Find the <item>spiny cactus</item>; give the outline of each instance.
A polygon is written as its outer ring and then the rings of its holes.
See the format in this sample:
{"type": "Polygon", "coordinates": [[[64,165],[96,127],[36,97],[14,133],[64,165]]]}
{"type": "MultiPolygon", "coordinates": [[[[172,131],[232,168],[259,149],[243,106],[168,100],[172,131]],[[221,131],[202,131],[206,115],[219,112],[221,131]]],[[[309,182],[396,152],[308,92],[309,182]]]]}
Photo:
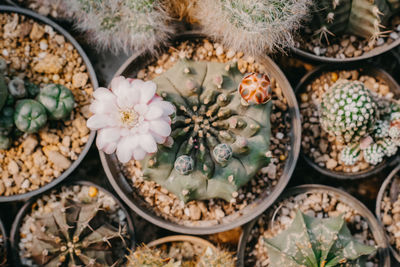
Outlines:
{"type": "Polygon", "coordinates": [[[314,35],[321,40],[319,41],[326,40],[329,44],[329,37],[334,36],[338,36],[346,33],[356,35],[368,39],[376,39],[385,33],[384,26],[392,15],[400,9],[400,0],[354,0],[350,1],[332,0],[321,0],[315,2],[312,22],[308,24],[314,31],[314,35]]]}
{"type": "Polygon", "coordinates": [[[398,150],[397,144],[391,139],[389,138],[385,138],[381,140],[376,143],[382,148],[383,152],[386,156],[390,157],[396,154],[398,150]]]}
{"type": "Polygon", "coordinates": [[[303,214],[299,210],[291,225],[284,231],[272,238],[265,238],[264,240],[270,260],[271,267],[295,267],[300,266],[315,267],[354,266],[358,266],[362,260],[363,256],[372,254],[376,251],[376,247],[367,246],[357,242],[352,236],[342,215],[336,217],[321,219],[308,216],[303,214]]]}
{"type": "Polygon", "coordinates": [[[214,250],[209,247],[204,251],[204,252],[202,256],[199,259],[196,266],[199,267],[232,267],[236,266],[234,257],[232,257],[232,254],[223,250],[218,249],[214,250]]]}
{"type": "Polygon", "coordinates": [[[245,52],[252,55],[279,50],[294,45],[293,34],[301,25],[302,20],[308,15],[308,9],[311,1],[307,0],[271,0],[267,1],[257,0],[243,0],[239,1],[235,0],[201,0],[196,3],[196,12],[194,14],[197,20],[202,27],[203,32],[235,50],[245,52]]]}
{"type": "Polygon", "coordinates": [[[32,233],[32,243],[25,251],[26,257],[32,259],[35,264],[42,266],[118,266],[123,261],[121,257],[124,253],[127,244],[128,238],[126,226],[116,225],[111,220],[108,214],[101,207],[103,204],[95,201],[86,203],[75,201],[69,198],[62,198],[59,205],[50,212],[37,213],[32,223],[31,229],[32,233]]]}
{"type": "Polygon", "coordinates": [[[364,160],[368,163],[375,165],[381,162],[382,162],[383,158],[384,158],[385,154],[384,150],[382,146],[377,144],[378,143],[373,143],[365,149],[363,151],[364,160]]]}
{"type": "Polygon", "coordinates": [[[361,151],[360,146],[357,144],[351,144],[342,149],[342,150],[339,157],[342,162],[346,165],[354,165],[360,159],[361,151]]]}
{"type": "Polygon", "coordinates": [[[127,256],[128,262],[127,267],[181,267],[180,261],[176,262],[172,259],[168,258],[162,256],[162,251],[159,249],[152,249],[147,246],[143,245],[136,248],[134,252],[127,256]]]}
{"type": "Polygon", "coordinates": [[[271,103],[256,105],[250,105],[243,100],[238,92],[238,87],[243,77],[235,64],[229,63],[225,64],[213,62],[196,62],[188,60],[181,60],[169,70],[153,80],[157,85],[157,93],[176,107],[176,114],[172,121],[172,133],[173,143],[167,145],[160,145],[157,152],[141,161],[144,177],[152,180],[163,186],[182,200],[221,198],[230,201],[238,189],[249,181],[268,161],[265,153],[269,147],[271,130],[270,121],[271,103]]]}
{"type": "Polygon", "coordinates": [[[386,120],[377,120],[376,123],[373,128],[373,133],[374,137],[379,138],[384,138],[388,136],[389,135],[390,123],[386,120]]]}
{"type": "Polygon", "coordinates": [[[322,128],[327,132],[346,142],[357,141],[367,133],[371,131],[377,119],[377,109],[376,104],[373,100],[368,89],[361,82],[355,81],[349,81],[339,80],[326,91],[322,98],[320,113],[320,120],[322,128]]]}

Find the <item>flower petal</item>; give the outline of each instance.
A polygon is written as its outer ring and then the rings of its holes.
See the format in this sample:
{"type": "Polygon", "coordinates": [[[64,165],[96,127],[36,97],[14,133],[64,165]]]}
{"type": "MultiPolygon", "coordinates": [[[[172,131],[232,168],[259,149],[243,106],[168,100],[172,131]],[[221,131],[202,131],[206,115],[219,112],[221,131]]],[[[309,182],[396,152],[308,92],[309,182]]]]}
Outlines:
{"type": "Polygon", "coordinates": [[[163,114],[164,116],[168,116],[172,114],[176,111],[175,106],[171,103],[167,101],[154,101],[156,102],[152,102],[149,106],[151,107],[156,106],[163,109],[163,114]]]}
{"type": "Polygon", "coordinates": [[[109,143],[109,144],[105,146],[102,150],[103,152],[107,154],[111,154],[114,153],[117,147],[117,143],[109,143]]]}
{"type": "Polygon", "coordinates": [[[171,131],[171,126],[166,121],[162,120],[156,120],[150,122],[150,129],[154,132],[162,136],[166,137],[170,135],[171,131]]]}
{"type": "Polygon", "coordinates": [[[145,150],[144,150],[140,147],[136,147],[133,151],[133,156],[135,160],[140,160],[144,159],[144,158],[147,154],[145,150]]]}
{"type": "Polygon", "coordinates": [[[91,103],[90,108],[89,108],[92,113],[97,114],[107,114],[117,110],[116,102],[112,99],[106,101],[102,100],[95,100],[91,103]]]}
{"type": "Polygon", "coordinates": [[[134,106],[134,110],[139,114],[142,115],[146,114],[148,110],[148,106],[145,104],[137,104],[134,106]]]}
{"type": "Polygon", "coordinates": [[[91,129],[92,130],[96,130],[107,127],[114,126],[115,126],[115,124],[114,120],[111,119],[110,116],[102,114],[95,114],[87,120],[87,127],[91,129]]]}
{"type": "Polygon", "coordinates": [[[132,159],[133,155],[133,147],[131,146],[131,142],[130,137],[125,137],[121,139],[118,144],[116,153],[117,157],[120,162],[125,163],[132,159]]]}
{"type": "Polygon", "coordinates": [[[163,109],[159,107],[152,105],[154,106],[150,106],[150,107],[146,113],[145,115],[145,119],[148,120],[154,120],[162,116],[164,111],[163,110],[163,109]]]}
{"type": "Polygon", "coordinates": [[[157,145],[154,139],[151,135],[147,135],[143,134],[143,135],[138,136],[140,141],[140,145],[145,151],[149,153],[153,153],[157,151],[157,145]]]}
{"type": "Polygon", "coordinates": [[[133,106],[139,102],[140,98],[139,93],[138,95],[139,90],[135,90],[127,80],[123,81],[125,82],[120,82],[119,85],[118,89],[115,93],[117,96],[117,101],[119,108],[126,109],[133,108],[133,106]]]}
{"type": "Polygon", "coordinates": [[[164,144],[166,140],[167,137],[161,136],[154,132],[150,130],[151,135],[152,135],[156,142],[156,143],[160,144],[164,144]]]}
{"type": "Polygon", "coordinates": [[[116,144],[120,137],[118,128],[105,128],[107,129],[102,129],[98,131],[97,139],[96,140],[96,144],[99,150],[103,150],[105,153],[110,154],[114,152],[116,148],[116,144]]]}
{"type": "Polygon", "coordinates": [[[98,100],[102,100],[111,98],[115,98],[116,97],[113,93],[113,92],[108,89],[103,87],[100,87],[93,92],[93,97],[98,100]]]}
{"type": "Polygon", "coordinates": [[[141,93],[140,98],[140,103],[145,104],[147,104],[154,96],[156,92],[157,85],[154,82],[150,81],[146,81],[140,88],[141,93]]]}

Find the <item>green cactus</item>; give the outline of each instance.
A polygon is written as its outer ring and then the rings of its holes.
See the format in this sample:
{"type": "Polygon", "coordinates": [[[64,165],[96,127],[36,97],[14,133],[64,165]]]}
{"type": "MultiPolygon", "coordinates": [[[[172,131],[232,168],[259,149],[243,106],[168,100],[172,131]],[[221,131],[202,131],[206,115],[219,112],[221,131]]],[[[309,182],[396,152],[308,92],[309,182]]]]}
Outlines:
{"type": "Polygon", "coordinates": [[[71,91],[66,87],[60,84],[49,84],[40,89],[40,92],[37,97],[37,101],[41,103],[45,108],[48,112],[50,119],[55,120],[59,120],[64,119],[69,116],[69,115],[73,109],[75,103],[73,95],[71,91]]]}
{"type": "Polygon", "coordinates": [[[368,163],[374,165],[378,164],[378,163],[382,162],[385,155],[384,150],[382,146],[377,144],[378,143],[374,143],[370,145],[365,149],[363,151],[364,160],[368,163]]]}
{"type": "Polygon", "coordinates": [[[14,113],[14,109],[10,107],[6,106],[0,112],[0,135],[4,135],[6,136],[10,134],[13,129],[14,125],[14,117],[13,119],[14,113]]]}
{"type": "Polygon", "coordinates": [[[28,81],[25,81],[25,87],[27,91],[28,95],[30,98],[34,98],[38,95],[40,91],[40,87],[35,84],[28,81]]]}
{"type": "Polygon", "coordinates": [[[392,15],[400,9],[400,0],[354,0],[348,1],[330,0],[315,1],[312,23],[309,24],[313,31],[315,36],[321,40],[319,41],[326,40],[329,44],[329,36],[339,36],[346,33],[355,35],[367,39],[375,39],[383,35],[383,29],[392,15]]]}
{"type": "Polygon", "coordinates": [[[147,246],[143,245],[136,248],[135,251],[128,256],[128,262],[127,267],[180,267],[182,266],[180,262],[175,262],[173,259],[162,257],[162,251],[159,249],[152,249],[147,246]]]}
{"type": "Polygon", "coordinates": [[[10,148],[11,144],[11,142],[12,142],[10,137],[4,135],[0,135],[0,150],[5,150],[10,148]]]}
{"type": "Polygon", "coordinates": [[[395,142],[389,138],[385,138],[383,139],[378,141],[377,143],[382,149],[384,154],[388,157],[390,157],[396,154],[398,150],[398,148],[395,142]]]}
{"type": "Polygon", "coordinates": [[[390,125],[389,121],[383,120],[377,120],[375,125],[373,127],[373,134],[375,138],[384,138],[388,136],[389,135],[389,131],[390,125]]]}
{"type": "Polygon", "coordinates": [[[30,133],[34,133],[38,131],[46,124],[47,120],[46,110],[42,104],[34,100],[28,99],[19,100],[16,104],[14,115],[14,121],[15,125],[20,131],[30,133]]]}
{"type": "Polygon", "coordinates": [[[157,153],[149,156],[142,161],[144,178],[153,180],[164,187],[184,201],[199,199],[221,198],[230,201],[234,193],[251,179],[268,161],[264,153],[268,150],[271,131],[270,122],[271,103],[256,105],[242,105],[241,97],[237,90],[243,76],[239,71],[236,65],[230,63],[200,62],[181,60],[169,70],[153,80],[157,85],[157,93],[175,106],[177,111],[172,123],[172,137],[174,142],[170,146],[160,145],[157,153]],[[215,160],[215,149],[223,148],[219,144],[224,144],[224,148],[234,153],[232,157],[227,154],[220,158],[220,152],[215,160]],[[188,165],[193,160],[193,171],[188,165]],[[180,162],[183,157],[192,159],[180,162]]]}
{"type": "Polygon", "coordinates": [[[336,217],[322,219],[307,216],[298,211],[296,217],[288,228],[275,237],[264,239],[270,261],[271,267],[296,267],[300,266],[313,267],[356,266],[364,261],[364,256],[369,255],[375,252],[376,248],[371,246],[367,246],[357,242],[352,236],[345,222],[343,214],[336,217]]]}
{"type": "Polygon", "coordinates": [[[26,252],[36,265],[47,267],[56,266],[96,266],[100,267],[104,266],[119,266],[123,260],[122,256],[126,248],[128,238],[127,233],[126,226],[116,225],[104,209],[100,208],[102,204],[95,201],[87,203],[81,202],[77,202],[69,198],[61,198],[61,208],[54,209],[51,213],[45,213],[36,214],[32,222],[32,246],[27,247],[26,252]]]}
{"type": "Polygon", "coordinates": [[[320,109],[320,122],[323,129],[330,134],[334,135],[339,139],[348,143],[352,141],[357,141],[366,134],[372,130],[377,118],[377,109],[376,104],[373,100],[368,89],[359,81],[351,81],[339,80],[326,91],[322,98],[321,108],[320,109]]]}
{"type": "Polygon", "coordinates": [[[342,149],[342,150],[339,157],[342,162],[346,165],[350,166],[355,164],[356,163],[357,163],[360,158],[361,152],[360,146],[357,144],[351,144],[342,149]]]}
{"type": "Polygon", "coordinates": [[[0,72],[0,110],[5,106],[8,98],[8,91],[6,83],[3,75],[0,72]]]}
{"type": "Polygon", "coordinates": [[[8,88],[9,92],[14,98],[18,98],[19,99],[24,98],[28,95],[26,90],[24,81],[20,78],[18,77],[14,77],[8,84],[8,88]]]}

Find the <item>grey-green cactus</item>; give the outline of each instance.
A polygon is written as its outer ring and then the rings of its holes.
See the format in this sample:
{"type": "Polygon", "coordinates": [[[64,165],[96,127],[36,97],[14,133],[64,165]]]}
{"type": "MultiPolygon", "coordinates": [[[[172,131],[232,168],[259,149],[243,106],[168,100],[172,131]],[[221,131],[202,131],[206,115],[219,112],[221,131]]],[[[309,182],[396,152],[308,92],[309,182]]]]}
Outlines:
{"type": "Polygon", "coordinates": [[[361,150],[359,144],[351,144],[349,145],[348,145],[344,148],[342,150],[339,157],[342,162],[346,165],[350,165],[349,166],[353,165],[358,162],[359,158],[360,160],[361,150]]]}
{"type": "Polygon", "coordinates": [[[21,99],[19,98],[24,98],[28,95],[26,90],[24,81],[20,78],[18,77],[14,77],[8,84],[8,89],[10,94],[15,98],[21,99]]]}
{"type": "Polygon", "coordinates": [[[354,0],[349,1],[331,0],[320,0],[321,1],[315,1],[312,23],[308,23],[313,30],[315,36],[321,40],[326,40],[329,44],[329,36],[338,36],[346,33],[356,35],[368,39],[375,39],[383,35],[385,30],[384,27],[392,15],[400,9],[400,0],[354,0]]]}
{"type": "Polygon", "coordinates": [[[377,144],[378,143],[374,143],[370,145],[365,149],[363,151],[364,160],[368,163],[375,165],[383,161],[383,159],[385,155],[384,150],[382,146],[377,144]]]}
{"type": "Polygon", "coordinates": [[[265,154],[269,147],[271,130],[270,121],[271,103],[256,105],[244,105],[238,90],[238,86],[241,82],[243,76],[239,71],[236,65],[231,63],[197,62],[186,60],[181,60],[165,73],[154,79],[157,86],[157,93],[176,107],[176,114],[172,121],[172,133],[173,143],[168,145],[160,145],[157,152],[142,161],[144,177],[153,180],[166,188],[184,201],[199,199],[221,198],[230,201],[237,190],[251,179],[268,161],[265,154]]]}
{"type": "Polygon", "coordinates": [[[14,115],[14,121],[15,125],[19,130],[23,132],[32,133],[36,132],[42,128],[46,124],[47,120],[47,116],[46,111],[43,105],[36,101],[31,99],[25,99],[23,100],[19,100],[16,105],[14,115]]]}
{"type": "Polygon", "coordinates": [[[136,248],[135,251],[128,256],[127,257],[128,260],[127,267],[180,267],[182,266],[181,262],[162,256],[162,251],[159,249],[150,248],[144,245],[136,248]]]}
{"type": "Polygon", "coordinates": [[[358,243],[352,236],[342,215],[336,217],[321,219],[308,216],[303,214],[298,210],[296,216],[288,228],[275,237],[264,240],[270,260],[271,267],[296,267],[300,266],[313,267],[356,266],[363,262],[363,257],[371,254],[375,252],[377,248],[358,243]]]}
{"type": "Polygon", "coordinates": [[[37,101],[41,103],[45,108],[49,114],[49,118],[53,120],[58,120],[65,119],[70,114],[73,109],[75,103],[73,95],[71,91],[66,87],[60,84],[48,84],[40,89],[40,92],[37,97],[37,101]]]}
{"type": "Polygon", "coordinates": [[[355,81],[351,81],[339,80],[326,91],[322,98],[322,101],[320,111],[320,120],[322,128],[327,132],[348,143],[352,141],[357,141],[366,134],[372,130],[377,119],[377,109],[376,104],[373,100],[368,89],[361,82],[355,81]]]}

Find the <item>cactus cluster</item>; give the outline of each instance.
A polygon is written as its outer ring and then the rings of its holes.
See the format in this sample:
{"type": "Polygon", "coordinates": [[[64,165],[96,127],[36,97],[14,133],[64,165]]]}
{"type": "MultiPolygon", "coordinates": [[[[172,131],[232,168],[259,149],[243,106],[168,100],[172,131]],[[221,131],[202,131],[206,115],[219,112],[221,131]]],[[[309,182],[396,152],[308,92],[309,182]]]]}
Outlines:
{"type": "Polygon", "coordinates": [[[33,133],[37,132],[45,125],[48,120],[61,120],[67,118],[71,112],[75,104],[72,92],[64,86],[59,84],[48,84],[40,88],[34,84],[17,77],[12,78],[7,84],[4,76],[0,72],[0,150],[7,149],[11,146],[12,140],[11,135],[17,136],[21,133],[33,133]]]}
{"type": "Polygon", "coordinates": [[[284,231],[272,238],[265,238],[264,243],[267,249],[271,267],[294,267],[301,266],[314,267],[323,266],[327,267],[342,266],[361,266],[365,257],[375,252],[377,248],[370,246],[364,245],[355,240],[346,224],[343,214],[336,217],[320,219],[308,216],[303,214],[299,210],[291,225],[284,231]]]}
{"type": "Polygon", "coordinates": [[[362,38],[374,40],[388,32],[384,29],[391,16],[400,10],[400,0],[354,0],[350,1],[332,0],[323,0],[319,1],[315,1],[313,8],[313,18],[309,25],[313,31],[314,36],[321,41],[325,41],[329,43],[329,37],[338,36],[346,33],[362,37],[362,38]]]}
{"type": "Polygon", "coordinates": [[[83,186],[80,192],[62,192],[57,195],[50,195],[37,203],[46,203],[44,210],[34,211],[39,208],[37,204],[32,207],[33,213],[24,219],[21,236],[25,239],[20,247],[24,248],[21,252],[22,259],[29,260],[29,264],[42,266],[120,266],[124,260],[124,256],[130,242],[126,222],[124,224],[118,219],[116,207],[113,200],[95,187],[83,186]],[[79,200],[76,195],[86,193],[83,198],[79,200]],[[104,199],[101,201],[99,195],[104,199]]]}
{"type": "MultiPolygon", "coordinates": [[[[159,146],[157,152],[146,157],[141,163],[144,178],[152,180],[164,187],[184,201],[217,198],[221,198],[229,201],[233,199],[238,189],[249,181],[261,168],[267,164],[269,159],[265,154],[269,147],[271,130],[270,123],[271,102],[251,106],[238,92],[243,76],[234,63],[198,62],[187,60],[180,60],[170,69],[153,80],[157,85],[157,94],[173,104],[176,108],[176,113],[172,120],[171,141],[159,146]]],[[[266,94],[268,86],[266,83],[264,88],[256,88],[266,94]]]]}
{"type": "Polygon", "coordinates": [[[320,109],[320,119],[321,127],[329,134],[336,137],[337,140],[345,144],[344,148],[340,152],[339,159],[346,165],[353,165],[359,161],[362,155],[367,164],[375,165],[383,161],[384,157],[390,157],[396,154],[400,143],[400,112],[391,112],[387,113],[387,106],[392,106],[391,110],[396,110],[396,104],[387,102],[383,105],[378,101],[376,96],[359,81],[339,80],[333,85],[323,94],[320,109]]]}

